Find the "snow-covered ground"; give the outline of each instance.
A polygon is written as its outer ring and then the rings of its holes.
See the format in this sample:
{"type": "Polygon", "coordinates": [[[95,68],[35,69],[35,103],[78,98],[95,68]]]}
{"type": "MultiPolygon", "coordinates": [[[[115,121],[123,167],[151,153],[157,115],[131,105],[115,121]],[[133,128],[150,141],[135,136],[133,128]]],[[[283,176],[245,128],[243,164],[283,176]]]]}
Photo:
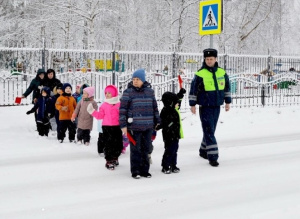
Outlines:
{"type": "Polygon", "coordinates": [[[198,156],[199,145],[202,137],[199,117],[188,113],[182,114],[185,137],[180,143],[178,155],[178,165],[181,169],[181,173],[166,175],[161,172],[161,159],[163,152],[163,143],[160,131],[154,143],[153,162],[150,169],[153,177],[149,179],[143,178],[138,180],[131,178],[128,152],[120,157],[120,166],[114,171],[108,171],[104,166],[104,158],[98,156],[96,143],[98,135],[95,122],[90,147],[68,143],[59,144],[54,136],[40,139],[35,129],[33,115],[26,116],[25,112],[32,106],[0,107],[0,218],[120,218],[225,218],[300,218],[300,106],[280,108],[233,108],[228,112],[222,110],[216,134],[220,153],[220,166],[216,168],[210,166],[207,161],[198,156]]]}

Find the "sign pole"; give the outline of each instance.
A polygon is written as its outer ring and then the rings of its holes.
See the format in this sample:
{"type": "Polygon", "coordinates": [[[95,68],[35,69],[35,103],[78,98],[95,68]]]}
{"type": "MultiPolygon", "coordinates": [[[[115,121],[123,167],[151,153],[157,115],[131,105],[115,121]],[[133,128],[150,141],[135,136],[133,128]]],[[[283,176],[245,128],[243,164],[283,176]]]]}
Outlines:
{"type": "Polygon", "coordinates": [[[213,48],[213,34],[210,34],[210,48],[213,48]]]}

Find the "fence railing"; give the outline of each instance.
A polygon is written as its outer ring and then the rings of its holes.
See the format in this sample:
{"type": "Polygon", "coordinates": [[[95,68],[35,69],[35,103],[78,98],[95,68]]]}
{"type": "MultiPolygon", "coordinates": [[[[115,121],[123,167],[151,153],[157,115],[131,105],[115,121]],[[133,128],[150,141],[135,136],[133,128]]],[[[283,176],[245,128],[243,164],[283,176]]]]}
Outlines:
{"type": "MultiPolygon", "coordinates": [[[[231,86],[232,104],[233,107],[268,106],[276,106],[295,105],[300,104],[300,74],[295,72],[286,72],[271,78],[261,75],[253,76],[238,74],[230,77],[231,86]]],[[[112,83],[112,73],[90,72],[86,73],[72,72],[60,73],[56,76],[63,82],[68,82],[75,88],[76,84],[88,83],[90,85],[95,87],[95,100],[99,101],[104,99],[103,94],[103,90],[105,86],[112,83]]],[[[14,105],[15,98],[22,95],[28,87],[35,75],[23,74],[16,75],[11,75],[8,77],[0,77],[0,106],[10,105],[14,105]]],[[[167,76],[155,73],[147,73],[147,80],[151,83],[156,95],[157,100],[160,101],[162,94],[166,91],[178,91],[179,87],[177,78],[169,79],[167,76]]],[[[127,84],[131,81],[131,77],[132,73],[122,73],[116,75],[116,83],[121,93],[127,88],[127,84]]],[[[184,88],[189,91],[192,78],[190,77],[182,77],[184,88]]],[[[188,94],[186,94],[182,102],[182,109],[189,109],[188,97],[188,94]]],[[[30,104],[32,100],[31,95],[27,98],[22,100],[22,104],[30,104]]],[[[161,108],[161,104],[159,101],[159,105],[161,108]]]]}
{"type": "MultiPolygon", "coordinates": [[[[159,100],[163,92],[168,91],[178,91],[177,75],[180,73],[184,81],[184,86],[188,92],[190,84],[195,72],[201,67],[203,60],[202,53],[151,52],[139,51],[104,51],[74,50],[30,48],[0,48],[0,106],[7,105],[13,105],[15,97],[22,95],[36,74],[36,70],[42,66],[54,69],[57,73],[57,77],[63,82],[68,82],[75,86],[77,83],[87,83],[96,87],[96,100],[102,100],[101,91],[107,84],[116,84],[119,88],[121,93],[127,86],[127,84],[131,79],[131,75],[134,70],[138,68],[144,68],[147,73],[147,79],[152,85],[159,100]],[[45,57],[43,61],[41,57],[45,57]]],[[[225,54],[218,55],[218,64],[225,69],[231,80],[231,89],[233,100],[233,106],[240,107],[271,105],[280,106],[290,104],[299,104],[299,74],[296,70],[300,70],[300,57],[284,56],[286,57],[272,56],[244,55],[225,54]]],[[[188,107],[188,102],[186,96],[181,107],[188,107]]],[[[32,99],[28,98],[22,101],[23,104],[30,104],[32,99]]]]}

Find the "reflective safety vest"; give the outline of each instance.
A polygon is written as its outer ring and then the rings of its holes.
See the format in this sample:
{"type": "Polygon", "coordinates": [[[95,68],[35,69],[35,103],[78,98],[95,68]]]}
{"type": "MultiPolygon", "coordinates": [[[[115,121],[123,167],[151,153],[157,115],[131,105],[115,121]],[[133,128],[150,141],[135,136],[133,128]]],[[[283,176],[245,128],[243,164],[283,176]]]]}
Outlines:
{"type": "Polygon", "coordinates": [[[203,69],[197,72],[196,71],[196,75],[202,78],[203,78],[203,82],[205,91],[209,91],[224,90],[225,86],[225,70],[219,67],[215,73],[216,77],[216,84],[213,77],[213,73],[207,70],[208,69],[203,69]]]}

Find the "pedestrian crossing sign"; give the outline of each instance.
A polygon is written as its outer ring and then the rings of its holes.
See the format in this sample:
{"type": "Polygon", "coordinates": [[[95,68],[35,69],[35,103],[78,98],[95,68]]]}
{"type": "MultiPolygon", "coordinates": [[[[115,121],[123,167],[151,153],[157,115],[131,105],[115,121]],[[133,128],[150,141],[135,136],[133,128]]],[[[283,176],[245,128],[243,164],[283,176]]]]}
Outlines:
{"type": "Polygon", "coordinates": [[[210,0],[206,1],[202,1],[200,2],[199,13],[199,34],[201,35],[216,34],[220,34],[222,30],[222,0],[210,0]]]}

